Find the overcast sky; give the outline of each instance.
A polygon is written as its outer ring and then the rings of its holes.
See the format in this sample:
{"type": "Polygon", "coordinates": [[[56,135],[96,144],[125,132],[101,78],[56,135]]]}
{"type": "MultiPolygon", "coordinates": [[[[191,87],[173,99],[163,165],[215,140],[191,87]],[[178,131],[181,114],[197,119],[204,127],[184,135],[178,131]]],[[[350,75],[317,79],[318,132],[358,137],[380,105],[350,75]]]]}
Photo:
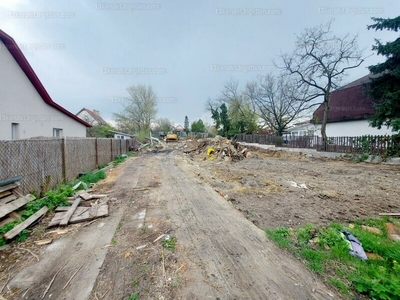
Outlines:
{"type": "MultiPolygon", "coordinates": [[[[400,0],[295,1],[291,0],[269,1],[214,1],[128,1],[120,2],[88,0],[0,0],[0,28],[15,39],[53,100],[75,114],[82,108],[98,109],[105,120],[111,120],[113,113],[120,111],[127,95],[126,88],[132,85],[143,84],[151,85],[159,98],[158,117],[166,117],[178,124],[183,124],[186,114],[191,122],[199,118],[211,121],[204,104],[208,98],[217,98],[227,80],[236,79],[243,86],[258,75],[274,70],[271,60],[277,60],[279,54],[292,51],[296,36],[308,27],[313,27],[334,19],[332,29],[338,35],[359,34],[359,48],[365,48],[365,56],[372,54],[371,48],[375,37],[387,42],[398,37],[395,33],[367,30],[367,25],[372,24],[371,17],[391,18],[400,15],[400,0]]],[[[369,73],[366,67],[384,59],[373,54],[361,67],[349,71],[345,84],[369,73]]]]}

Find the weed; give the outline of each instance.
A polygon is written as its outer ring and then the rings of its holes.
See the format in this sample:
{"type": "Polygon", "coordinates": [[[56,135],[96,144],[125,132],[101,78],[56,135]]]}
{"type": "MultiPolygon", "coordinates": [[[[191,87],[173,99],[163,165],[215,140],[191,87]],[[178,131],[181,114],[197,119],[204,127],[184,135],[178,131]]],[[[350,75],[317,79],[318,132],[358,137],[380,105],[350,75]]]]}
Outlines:
{"type": "Polygon", "coordinates": [[[131,294],[128,298],[127,300],[138,300],[139,298],[139,292],[134,292],[136,293],[131,294]]]}
{"type": "Polygon", "coordinates": [[[118,156],[120,157],[116,157],[113,162],[113,165],[116,166],[121,163],[125,161],[126,157],[127,156],[118,156]]]}
{"type": "Polygon", "coordinates": [[[133,287],[138,285],[139,283],[139,279],[140,278],[136,277],[131,281],[131,286],[133,287]]]}
{"type": "Polygon", "coordinates": [[[172,281],[172,286],[174,287],[178,287],[180,284],[180,279],[178,274],[176,274],[176,275],[173,282],[172,281]]]}
{"type": "Polygon", "coordinates": [[[357,155],[355,158],[355,162],[359,163],[364,161],[368,159],[369,155],[368,153],[364,153],[357,155]]]}
{"type": "Polygon", "coordinates": [[[146,233],[147,229],[144,225],[141,229],[141,233],[144,234],[146,233]]]}
{"type": "Polygon", "coordinates": [[[283,227],[279,227],[279,228],[271,230],[265,230],[268,236],[277,243],[280,248],[288,248],[288,247],[290,244],[289,234],[289,230],[288,229],[283,227]]]}
{"type": "Polygon", "coordinates": [[[118,223],[117,230],[120,230],[121,229],[123,224],[122,221],[122,220],[118,223]]]}
{"type": "Polygon", "coordinates": [[[98,168],[100,170],[108,166],[108,164],[102,164],[104,165],[99,165],[98,168]]]}
{"type": "Polygon", "coordinates": [[[29,231],[26,229],[25,229],[19,233],[16,238],[17,241],[20,242],[24,241],[28,238],[29,234],[29,231]]]}
{"type": "Polygon", "coordinates": [[[162,246],[172,251],[176,248],[175,247],[176,241],[174,237],[170,237],[167,239],[163,239],[162,244],[162,246]]]}
{"type": "Polygon", "coordinates": [[[115,246],[117,243],[117,242],[115,238],[112,238],[111,243],[111,245],[115,246]]]}

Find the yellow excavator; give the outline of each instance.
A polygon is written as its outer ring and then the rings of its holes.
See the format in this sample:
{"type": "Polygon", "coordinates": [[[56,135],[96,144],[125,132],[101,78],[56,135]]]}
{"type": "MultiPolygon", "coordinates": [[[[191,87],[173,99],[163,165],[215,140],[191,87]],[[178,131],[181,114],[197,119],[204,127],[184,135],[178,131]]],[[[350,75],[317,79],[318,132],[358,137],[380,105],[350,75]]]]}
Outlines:
{"type": "Polygon", "coordinates": [[[174,133],[170,132],[166,134],[166,142],[174,142],[178,141],[178,135],[174,133]]]}

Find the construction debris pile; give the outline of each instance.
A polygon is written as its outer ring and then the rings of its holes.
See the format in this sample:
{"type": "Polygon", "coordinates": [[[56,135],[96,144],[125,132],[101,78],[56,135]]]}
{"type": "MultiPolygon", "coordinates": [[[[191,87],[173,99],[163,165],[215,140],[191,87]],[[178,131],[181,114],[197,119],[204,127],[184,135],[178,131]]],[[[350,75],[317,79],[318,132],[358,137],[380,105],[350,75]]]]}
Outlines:
{"type": "Polygon", "coordinates": [[[231,161],[235,162],[248,158],[252,157],[252,153],[246,148],[239,144],[237,141],[233,140],[232,141],[225,138],[217,135],[216,137],[212,138],[194,140],[186,140],[179,148],[183,149],[183,152],[190,155],[203,155],[203,160],[209,159],[210,160],[222,160],[230,162],[231,161]]]}

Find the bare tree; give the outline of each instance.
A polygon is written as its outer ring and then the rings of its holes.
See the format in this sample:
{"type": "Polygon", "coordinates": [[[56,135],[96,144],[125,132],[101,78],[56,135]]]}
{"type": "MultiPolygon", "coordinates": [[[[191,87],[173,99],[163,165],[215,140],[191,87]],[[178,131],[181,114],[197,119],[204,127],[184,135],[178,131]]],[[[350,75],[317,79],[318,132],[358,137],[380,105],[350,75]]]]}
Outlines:
{"type": "Polygon", "coordinates": [[[266,74],[268,75],[258,77],[258,80],[248,83],[246,87],[246,94],[253,104],[256,113],[264,122],[267,126],[275,131],[280,137],[291,123],[305,116],[305,114],[309,112],[310,105],[302,98],[304,91],[297,90],[296,87],[287,77],[283,76],[276,77],[271,74],[266,74]]]}
{"type": "Polygon", "coordinates": [[[130,86],[127,90],[130,95],[130,99],[129,104],[125,105],[124,110],[120,113],[114,114],[115,121],[120,129],[124,130],[129,133],[136,133],[140,132],[149,131],[151,122],[153,121],[155,117],[157,112],[156,107],[157,102],[157,98],[151,86],[142,85],[130,86]]]}
{"type": "Polygon", "coordinates": [[[351,37],[349,34],[339,37],[332,33],[331,28],[332,21],[325,24],[312,28],[306,29],[297,39],[296,45],[292,54],[285,54],[281,56],[283,63],[283,68],[295,78],[297,87],[302,88],[307,87],[307,96],[303,101],[310,102],[315,102],[319,97],[323,97],[324,115],[322,120],[321,131],[324,149],[327,143],[326,127],[330,106],[330,96],[331,92],[338,88],[347,70],[355,68],[361,65],[364,60],[361,55],[363,51],[358,49],[357,42],[357,35],[351,37]]]}

